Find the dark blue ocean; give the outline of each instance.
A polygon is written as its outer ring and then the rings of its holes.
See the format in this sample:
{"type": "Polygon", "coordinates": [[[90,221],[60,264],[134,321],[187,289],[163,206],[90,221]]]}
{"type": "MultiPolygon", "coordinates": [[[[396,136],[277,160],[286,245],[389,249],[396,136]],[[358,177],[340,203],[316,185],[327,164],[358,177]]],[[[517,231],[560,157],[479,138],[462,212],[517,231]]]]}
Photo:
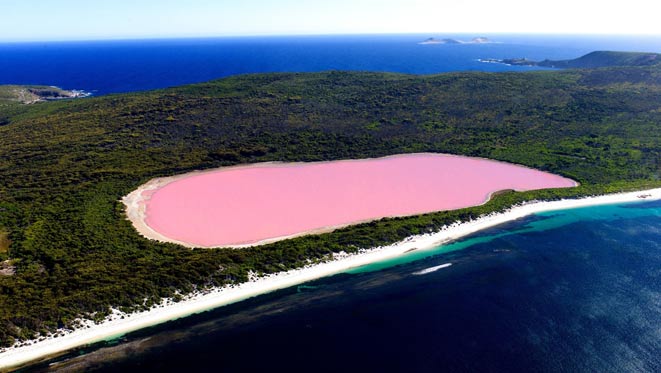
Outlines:
{"type": "Polygon", "coordinates": [[[338,70],[361,70],[424,74],[430,74],[451,71],[481,71],[527,70],[531,68],[482,63],[478,59],[490,58],[569,59],[597,50],[648,51],[661,53],[661,37],[590,36],[498,35],[426,35],[421,35],[254,37],[194,39],[29,43],[0,44],[0,84],[33,84],[54,85],[66,89],[80,89],[99,95],[124,92],[140,91],[206,81],[232,75],[249,73],[338,70]],[[418,42],[432,36],[438,38],[452,37],[461,40],[468,40],[476,36],[486,36],[497,43],[489,44],[438,45],[419,45],[418,42]]]}
{"type": "Polygon", "coordinates": [[[80,370],[184,372],[210,371],[241,372],[657,372],[661,371],[661,201],[574,209],[541,214],[490,229],[460,241],[428,251],[411,253],[408,257],[369,266],[142,331],[72,353],[66,358],[34,368],[39,370],[73,368],[80,370]],[[419,271],[448,263],[453,265],[424,275],[419,271]]]}

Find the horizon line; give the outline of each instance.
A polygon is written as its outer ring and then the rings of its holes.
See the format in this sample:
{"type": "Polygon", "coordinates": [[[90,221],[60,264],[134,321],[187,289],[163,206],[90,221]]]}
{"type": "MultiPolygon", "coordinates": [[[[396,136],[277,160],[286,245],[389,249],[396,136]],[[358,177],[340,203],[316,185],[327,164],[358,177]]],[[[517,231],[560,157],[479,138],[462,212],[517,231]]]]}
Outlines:
{"type": "Polygon", "coordinates": [[[417,35],[475,35],[480,36],[487,35],[522,36],[526,35],[533,36],[590,36],[621,37],[661,37],[661,33],[657,34],[645,33],[633,33],[629,34],[613,33],[597,33],[547,32],[509,32],[505,31],[483,32],[477,31],[473,32],[467,31],[448,32],[438,31],[425,32],[421,31],[419,32],[381,32],[343,33],[293,33],[271,34],[236,34],[214,35],[177,35],[165,36],[155,35],[133,36],[104,36],[88,38],[33,39],[10,39],[4,40],[0,39],[0,44],[43,43],[88,42],[117,41],[141,41],[174,40],[211,39],[256,38],[312,37],[353,36],[385,36],[408,35],[412,36],[417,35]]]}

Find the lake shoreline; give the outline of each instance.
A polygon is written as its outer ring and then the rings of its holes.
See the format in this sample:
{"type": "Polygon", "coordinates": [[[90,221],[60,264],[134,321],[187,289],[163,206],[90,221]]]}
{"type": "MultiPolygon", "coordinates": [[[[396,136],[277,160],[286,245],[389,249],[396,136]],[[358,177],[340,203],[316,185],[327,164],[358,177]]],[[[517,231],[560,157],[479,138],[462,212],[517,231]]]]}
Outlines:
{"type": "MultiPolygon", "coordinates": [[[[507,190],[523,191],[552,188],[576,187],[580,184],[570,179],[522,165],[479,157],[468,157],[452,154],[421,152],[423,153],[409,153],[362,159],[349,159],[314,162],[266,162],[222,167],[199,171],[194,171],[172,176],[153,178],[122,198],[127,217],[137,231],[145,238],[162,242],[174,243],[189,248],[242,248],[268,244],[283,240],[307,235],[327,233],[348,226],[365,223],[385,218],[409,217],[428,213],[472,207],[485,204],[495,195],[507,190]],[[494,169],[501,168],[500,174],[492,179],[485,175],[478,180],[466,179],[466,175],[456,175],[451,178],[443,179],[433,190],[433,194],[418,198],[425,204],[408,211],[391,211],[383,214],[370,210],[370,214],[353,217],[353,219],[324,221],[324,224],[311,225],[304,229],[284,229],[275,234],[265,234],[257,238],[221,244],[208,244],[192,239],[176,238],[166,231],[160,230],[150,222],[149,207],[154,205],[153,196],[174,183],[186,182],[195,184],[194,179],[201,177],[215,177],[248,170],[262,169],[269,172],[307,167],[308,172],[313,172],[313,168],[328,167],[332,166],[336,169],[349,165],[365,165],[370,162],[372,168],[381,167],[387,162],[412,162],[431,159],[449,170],[453,167],[454,162],[468,162],[483,168],[484,162],[488,162],[490,168],[494,169]],[[507,172],[511,172],[512,176],[525,172],[529,179],[546,181],[514,181],[504,182],[497,179],[507,172]],[[452,201],[438,204],[439,196],[452,201]],[[457,194],[456,185],[466,186],[457,194]],[[480,187],[470,187],[478,183],[480,187]],[[473,189],[481,189],[477,194],[473,189]],[[481,186],[491,183],[489,187],[481,186]]],[[[285,211],[293,206],[310,206],[313,202],[296,204],[296,198],[305,193],[304,189],[298,194],[289,199],[280,195],[275,199],[283,199],[289,202],[277,211],[285,211]]],[[[434,178],[433,177],[395,177],[391,184],[415,182],[420,185],[434,178]]],[[[254,226],[260,222],[255,220],[254,215],[263,218],[264,214],[271,210],[262,203],[257,211],[251,215],[250,220],[254,226]]],[[[361,191],[351,186],[352,179],[350,175],[346,181],[354,194],[360,195],[361,191]]],[[[205,215],[198,210],[191,219],[185,219],[188,225],[193,219],[205,215]]],[[[196,234],[204,236],[200,227],[204,223],[200,222],[195,228],[196,234]]],[[[329,193],[320,195],[316,200],[332,198],[329,193]]],[[[354,201],[358,204],[365,204],[369,196],[354,201]]],[[[203,221],[215,221],[218,225],[222,225],[219,220],[208,218],[203,221]]],[[[301,184],[300,176],[289,175],[301,184]]],[[[203,194],[195,194],[195,198],[204,199],[203,194]]],[[[212,202],[213,197],[207,196],[207,203],[212,202]]],[[[378,192],[372,189],[368,194],[373,195],[378,192]]],[[[232,180],[238,184],[244,183],[240,180],[232,180]]],[[[178,211],[174,216],[180,216],[182,211],[178,211]]],[[[232,221],[237,218],[235,210],[232,221]]],[[[332,215],[332,211],[327,214],[320,214],[325,216],[332,215]]],[[[246,202],[243,209],[249,209],[246,202]]],[[[238,198],[236,193],[228,193],[238,198]]],[[[216,196],[223,192],[215,191],[216,196]]],[[[399,196],[407,193],[395,193],[399,196]]],[[[214,231],[218,231],[218,227],[214,226],[214,231]]],[[[388,188],[394,187],[388,183],[388,188]]],[[[179,196],[178,200],[186,196],[179,196]]]]}

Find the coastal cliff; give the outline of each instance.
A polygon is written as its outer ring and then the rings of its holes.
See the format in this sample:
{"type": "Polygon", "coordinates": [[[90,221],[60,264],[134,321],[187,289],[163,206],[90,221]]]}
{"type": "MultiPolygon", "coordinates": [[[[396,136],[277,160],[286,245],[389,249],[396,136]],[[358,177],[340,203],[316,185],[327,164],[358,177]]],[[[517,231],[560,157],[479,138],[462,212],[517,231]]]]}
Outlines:
{"type": "Polygon", "coordinates": [[[64,90],[58,87],[50,86],[16,85],[0,85],[0,103],[13,103],[32,104],[38,102],[86,97],[90,95],[89,93],[78,90],[64,90]]]}

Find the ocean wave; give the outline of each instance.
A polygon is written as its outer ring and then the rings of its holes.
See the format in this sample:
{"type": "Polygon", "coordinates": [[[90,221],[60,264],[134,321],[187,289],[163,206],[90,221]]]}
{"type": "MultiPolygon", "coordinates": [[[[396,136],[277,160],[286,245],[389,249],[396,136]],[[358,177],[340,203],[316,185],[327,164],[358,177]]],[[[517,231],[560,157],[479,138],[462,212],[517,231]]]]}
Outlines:
{"type": "Polygon", "coordinates": [[[435,272],[441,269],[449,267],[453,264],[451,263],[447,263],[440,265],[431,267],[418,271],[412,273],[412,275],[423,275],[435,272]]]}

